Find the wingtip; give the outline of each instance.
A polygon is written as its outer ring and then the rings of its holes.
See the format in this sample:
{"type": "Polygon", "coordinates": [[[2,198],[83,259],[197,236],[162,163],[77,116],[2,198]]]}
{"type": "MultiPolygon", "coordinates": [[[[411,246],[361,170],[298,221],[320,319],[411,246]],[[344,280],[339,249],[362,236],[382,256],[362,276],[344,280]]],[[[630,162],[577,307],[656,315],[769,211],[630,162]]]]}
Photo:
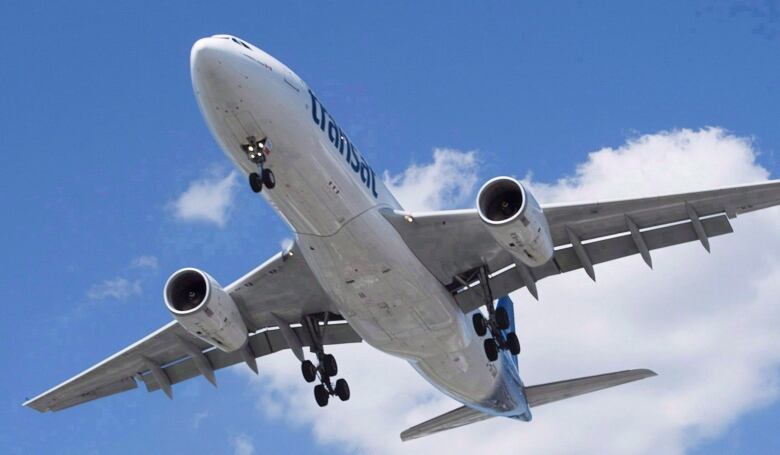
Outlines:
{"type": "Polygon", "coordinates": [[[647,378],[657,376],[659,375],[654,371],[649,369],[636,369],[638,370],[634,370],[639,374],[642,375],[643,378],[647,378]]]}
{"type": "Polygon", "coordinates": [[[411,433],[409,429],[402,431],[399,435],[399,437],[402,442],[405,442],[415,439],[420,436],[415,436],[411,433]]]}
{"type": "Polygon", "coordinates": [[[44,412],[48,411],[48,409],[34,406],[35,401],[39,398],[38,397],[32,398],[25,397],[25,401],[21,404],[22,407],[26,407],[40,412],[44,412]]]}

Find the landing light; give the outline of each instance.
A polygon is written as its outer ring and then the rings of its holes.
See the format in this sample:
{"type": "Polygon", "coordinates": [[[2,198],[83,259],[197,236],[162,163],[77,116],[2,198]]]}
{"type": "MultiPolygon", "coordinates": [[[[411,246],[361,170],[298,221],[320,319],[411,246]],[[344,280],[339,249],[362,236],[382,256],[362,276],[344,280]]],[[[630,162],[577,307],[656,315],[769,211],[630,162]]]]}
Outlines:
{"type": "Polygon", "coordinates": [[[404,218],[407,222],[412,223],[414,220],[412,216],[410,215],[404,215],[404,218]]]}

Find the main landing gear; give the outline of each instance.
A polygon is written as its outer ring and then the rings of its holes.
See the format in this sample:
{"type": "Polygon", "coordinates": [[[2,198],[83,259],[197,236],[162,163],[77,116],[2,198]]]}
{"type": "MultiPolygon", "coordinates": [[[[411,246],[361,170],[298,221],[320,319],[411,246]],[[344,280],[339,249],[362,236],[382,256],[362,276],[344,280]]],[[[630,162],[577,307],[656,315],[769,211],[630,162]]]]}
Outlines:
{"type": "Polygon", "coordinates": [[[266,157],[270,150],[270,144],[267,137],[258,141],[254,136],[247,137],[247,143],[241,146],[242,150],[247,154],[248,159],[257,165],[258,171],[249,174],[249,183],[253,192],[258,193],[262,191],[263,187],[270,189],[274,188],[276,183],[274,174],[270,169],[264,168],[266,157]]]}
{"type": "Polygon", "coordinates": [[[347,381],[341,377],[333,383],[332,378],[338,374],[338,365],[333,355],[324,353],[324,349],[322,343],[322,332],[327,326],[327,316],[324,324],[321,329],[317,321],[310,317],[305,318],[305,325],[312,341],[311,351],[316,354],[317,360],[317,366],[311,360],[304,360],[301,365],[301,371],[305,381],[310,383],[315,382],[318,378],[320,383],[314,387],[314,396],[317,403],[321,408],[327,405],[331,396],[336,396],[342,401],[347,401],[350,397],[350,390],[347,381]]]}
{"type": "Polygon", "coordinates": [[[492,291],[490,290],[487,266],[483,265],[480,269],[479,276],[488,313],[488,318],[485,318],[481,312],[476,312],[472,317],[472,321],[475,332],[479,337],[483,337],[489,333],[489,337],[485,339],[483,343],[486,356],[490,362],[497,361],[500,350],[508,350],[511,354],[515,355],[519,354],[521,350],[519,340],[515,332],[511,331],[507,332],[511,326],[511,320],[506,308],[500,307],[496,308],[493,301],[492,291]]]}

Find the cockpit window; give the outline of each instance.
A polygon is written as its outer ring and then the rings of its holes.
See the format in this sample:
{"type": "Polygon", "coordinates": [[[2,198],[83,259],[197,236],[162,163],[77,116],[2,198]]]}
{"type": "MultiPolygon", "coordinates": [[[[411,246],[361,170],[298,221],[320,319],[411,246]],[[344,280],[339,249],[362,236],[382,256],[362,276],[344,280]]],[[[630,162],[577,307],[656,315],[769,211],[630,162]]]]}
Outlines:
{"type": "Polygon", "coordinates": [[[253,48],[246,43],[230,35],[214,35],[211,37],[221,39],[228,39],[241,46],[249,50],[253,50],[251,49],[253,48]]]}
{"type": "Polygon", "coordinates": [[[247,44],[242,41],[235,38],[236,37],[231,37],[231,40],[237,44],[238,44],[244,47],[249,50],[251,50],[251,49],[247,44]]]}

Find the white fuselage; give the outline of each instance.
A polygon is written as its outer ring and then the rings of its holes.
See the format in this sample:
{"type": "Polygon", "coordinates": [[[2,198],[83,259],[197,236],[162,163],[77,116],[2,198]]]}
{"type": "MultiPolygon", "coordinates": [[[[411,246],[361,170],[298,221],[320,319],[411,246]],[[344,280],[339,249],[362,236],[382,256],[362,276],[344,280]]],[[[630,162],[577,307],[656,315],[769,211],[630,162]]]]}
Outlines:
{"type": "Polygon", "coordinates": [[[257,172],[257,167],[241,148],[249,136],[269,139],[270,149],[265,166],[273,171],[277,185],[260,193],[295,231],[300,249],[319,282],[331,298],[333,306],[368,344],[384,352],[406,359],[430,382],[440,390],[463,403],[496,415],[528,416],[520,379],[509,355],[502,355],[497,362],[487,362],[482,344],[452,296],[415,256],[380,211],[401,208],[346,134],[308,86],[288,68],[266,53],[233,37],[218,36],[199,40],[193,48],[191,59],[193,84],[200,107],[213,134],[223,150],[244,173],[257,172]]]}

